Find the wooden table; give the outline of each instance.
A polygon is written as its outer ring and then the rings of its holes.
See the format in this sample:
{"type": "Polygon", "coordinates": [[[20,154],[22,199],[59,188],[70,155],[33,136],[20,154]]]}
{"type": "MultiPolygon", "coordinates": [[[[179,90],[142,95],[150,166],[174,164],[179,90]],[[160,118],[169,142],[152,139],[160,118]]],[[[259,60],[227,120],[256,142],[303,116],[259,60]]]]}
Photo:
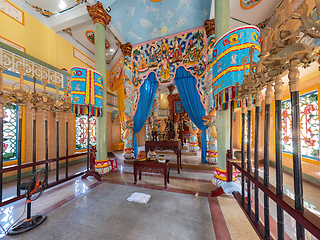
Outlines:
{"type": "Polygon", "coordinates": [[[177,157],[177,171],[180,175],[181,159],[181,145],[180,141],[172,141],[169,140],[165,141],[146,141],[145,144],[145,150],[147,154],[149,150],[172,150],[176,153],[177,157]]]}
{"type": "Polygon", "coordinates": [[[141,174],[142,172],[157,173],[164,175],[164,181],[165,189],[167,189],[167,183],[169,183],[169,177],[170,169],[169,160],[167,160],[163,163],[156,161],[144,160],[146,161],[139,161],[135,160],[134,163],[134,184],[136,184],[137,180],[137,175],[139,172],[139,180],[141,180],[141,174]]]}

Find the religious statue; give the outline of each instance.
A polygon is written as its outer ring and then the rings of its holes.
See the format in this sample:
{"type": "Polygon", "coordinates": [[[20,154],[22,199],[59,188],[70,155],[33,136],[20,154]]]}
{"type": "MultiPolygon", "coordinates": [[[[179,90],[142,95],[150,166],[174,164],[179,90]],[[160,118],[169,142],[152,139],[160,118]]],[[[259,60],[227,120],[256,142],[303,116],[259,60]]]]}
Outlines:
{"type": "Polygon", "coordinates": [[[144,55],[142,51],[140,55],[138,58],[138,71],[139,73],[143,73],[147,71],[149,69],[147,63],[146,58],[145,60],[144,55]]]}
{"type": "Polygon", "coordinates": [[[158,63],[157,55],[156,55],[154,46],[151,46],[150,51],[151,49],[151,52],[149,56],[149,66],[151,67],[155,67],[159,64],[158,63]]]}
{"type": "Polygon", "coordinates": [[[161,67],[160,73],[161,77],[160,79],[162,83],[165,82],[171,81],[170,80],[170,63],[168,57],[166,53],[164,53],[163,52],[162,57],[160,64],[160,69],[161,67]]]}
{"type": "Polygon", "coordinates": [[[186,124],[189,128],[190,135],[189,144],[189,150],[192,151],[197,151],[199,149],[198,144],[198,139],[197,137],[198,129],[190,119],[188,119],[186,123],[186,124]]]}
{"type": "Polygon", "coordinates": [[[192,39],[190,39],[189,42],[188,46],[186,48],[186,53],[184,57],[185,59],[185,63],[195,63],[193,64],[197,63],[198,59],[198,55],[199,51],[196,47],[195,44],[196,40],[194,43],[192,39]]]}
{"type": "Polygon", "coordinates": [[[178,43],[178,39],[176,36],[175,40],[175,44],[172,55],[172,61],[173,63],[182,61],[183,60],[182,53],[182,48],[180,44],[178,43]]]}
{"type": "Polygon", "coordinates": [[[170,52],[169,46],[166,42],[166,40],[164,37],[162,40],[162,43],[160,47],[159,56],[163,56],[164,53],[169,54],[170,52]]]}

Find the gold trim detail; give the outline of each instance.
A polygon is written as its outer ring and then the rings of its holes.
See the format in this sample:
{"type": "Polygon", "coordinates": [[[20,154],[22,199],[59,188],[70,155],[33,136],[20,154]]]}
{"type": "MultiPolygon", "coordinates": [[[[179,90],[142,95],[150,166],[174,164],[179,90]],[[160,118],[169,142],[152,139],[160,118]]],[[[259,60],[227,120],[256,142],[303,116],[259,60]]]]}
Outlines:
{"type": "Polygon", "coordinates": [[[132,47],[131,43],[129,42],[125,43],[127,44],[121,44],[120,46],[122,53],[123,51],[124,56],[128,56],[131,57],[132,47]]]}
{"type": "Polygon", "coordinates": [[[99,23],[103,25],[105,29],[107,25],[108,25],[111,20],[111,16],[107,13],[103,7],[103,5],[102,3],[98,1],[95,5],[89,6],[87,6],[87,10],[94,23],[99,23]]]}
{"type": "Polygon", "coordinates": [[[211,19],[209,20],[205,20],[204,25],[205,25],[205,29],[207,37],[207,38],[212,35],[215,34],[215,19],[211,19]]]}

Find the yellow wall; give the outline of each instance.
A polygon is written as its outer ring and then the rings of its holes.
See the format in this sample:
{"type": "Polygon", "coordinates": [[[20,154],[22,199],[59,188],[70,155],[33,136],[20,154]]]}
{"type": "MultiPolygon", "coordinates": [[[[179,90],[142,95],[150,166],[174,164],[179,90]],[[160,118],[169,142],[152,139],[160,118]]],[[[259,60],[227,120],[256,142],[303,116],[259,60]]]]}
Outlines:
{"type": "MultiPolygon", "coordinates": [[[[60,69],[65,68],[70,74],[70,69],[75,66],[80,66],[90,68],[90,67],[73,57],[73,45],[67,41],[26,12],[20,9],[20,10],[24,12],[24,25],[21,24],[7,15],[0,11],[0,36],[25,48],[26,49],[26,53],[36,58],[54,66],[60,69]]],[[[12,5],[17,6],[9,1],[12,5]]],[[[107,75],[110,73],[107,70],[107,75]]]]}
{"type": "MultiPolygon", "coordinates": [[[[90,67],[73,56],[73,45],[64,39],[26,12],[24,12],[24,25],[18,22],[7,15],[0,11],[0,36],[12,42],[25,48],[25,52],[30,55],[51,65],[60,69],[65,68],[70,74],[70,69],[75,66],[90,67]]],[[[75,141],[74,136],[74,118],[73,114],[59,113],[60,124],[59,128],[60,140],[60,156],[65,156],[65,151],[66,147],[65,140],[65,119],[68,118],[69,124],[69,154],[73,154],[75,141]]],[[[43,112],[40,111],[37,116],[37,160],[44,160],[44,130],[44,117],[43,112]]],[[[32,114],[29,107],[27,107],[26,114],[26,140],[25,153],[26,151],[25,161],[28,162],[32,161],[32,114]]],[[[108,151],[112,151],[112,144],[116,142],[120,142],[120,124],[118,119],[112,124],[111,117],[111,113],[108,112],[108,130],[108,151]]],[[[55,119],[52,114],[49,114],[48,124],[49,146],[49,158],[56,157],[56,142],[55,119]]],[[[106,74],[107,91],[110,91],[110,73],[107,69],[106,74]]],[[[51,167],[56,167],[54,162],[51,167]]],[[[17,6],[9,1],[12,5],[17,6]]]]}

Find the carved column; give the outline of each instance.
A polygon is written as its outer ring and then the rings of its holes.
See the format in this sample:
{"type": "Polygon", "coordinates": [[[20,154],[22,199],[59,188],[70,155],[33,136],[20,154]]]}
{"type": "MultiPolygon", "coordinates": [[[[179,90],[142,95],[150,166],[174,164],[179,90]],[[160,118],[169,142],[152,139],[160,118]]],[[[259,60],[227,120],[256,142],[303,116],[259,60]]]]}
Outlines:
{"type": "MultiPolygon", "coordinates": [[[[276,154],[276,191],[277,195],[282,196],[283,194],[283,177],[282,154],[282,99],[283,95],[282,88],[283,87],[282,80],[279,75],[277,76],[274,88],[275,96],[275,134],[276,150],[275,148],[276,154]]],[[[283,210],[278,204],[277,207],[277,225],[278,239],[284,239],[284,215],[283,210]]]]}
{"type": "Polygon", "coordinates": [[[97,153],[96,160],[107,160],[107,151],[108,153],[107,144],[107,95],[106,88],[107,90],[106,73],[106,65],[105,42],[105,30],[111,19],[111,17],[105,10],[101,2],[97,2],[96,4],[91,6],[87,6],[87,10],[89,14],[93,21],[95,28],[95,70],[100,73],[103,78],[103,99],[102,110],[103,114],[101,117],[97,117],[96,126],[96,145],[97,153]]]}
{"type": "MultiPolygon", "coordinates": [[[[294,181],[295,203],[295,208],[302,211],[304,210],[303,201],[303,193],[302,174],[301,151],[300,123],[300,111],[299,100],[300,96],[299,92],[300,88],[299,84],[300,80],[299,77],[300,73],[298,69],[298,60],[291,60],[291,65],[288,76],[289,78],[289,83],[291,95],[291,103],[292,125],[292,132],[293,154],[293,165],[294,181]]],[[[298,223],[296,223],[296,231],[297,239],[304,239],[304,230],[302,226],[298,223]]]]}
{"type": "MultiPolygon", "coordinates": [[[[254,174],[255,178],[259,178],[259,144],[260,116],[261,95],[261,91],[259,88],[256,92],[255,97],[255,102],[256,100],[255,107],[255,135],[254,140],[255,138],[254,151],[254,174]]],[[[259,190],[257,186],[255,184],[255,194],[254,192],[255,198],[255,222],[258,223],[259,221],[259,190]]]]}
{"type": "MultiPolygon", "coordinates": [[[[207,83],[212,86],[213,75],[212,68],[213,47],[215,42],[215,19],[209,19],[211,20],[206,20],[204,23],[207,37],[208,53],[208,61],[209,59],[208,66],[206,71],[206,75],[207,83]]],[[[207,158],[206,160],[211,163],[217,163],[217,137],[216,124],[215,120],[212,119],[210,124],[208,124],[207,143],[207,158]]],[[[212,89],[208,96],[208,113],[210,113],[213,109],[213,100],[214,92],[212,89]]],[[[217,116],[211,116],[215,118],[217,116]]]]}
{"type": "MultiPolygon", "coordinates": [[[[216,179],[219,175],[219,181],[218,185],[220,185],[226,181],[226,154],[230,147],[230,117],[231,113],[230,109],[223,111],[217,111],[217,145],[218,167],[214,169],[217,171],[215,175],[216,179]]],[[[230,7],[230,0],[216,0],[215,3],[215,37],[217,41],[220,38],[229,31],[230,7]]]]}
{"type": "Polygon", "coordinates": [[[134,98],[133,94],[134,90],[134,86],[132,85],[131,76],[132,64],[131,62],[132,48],[131,44],[129,42],[125,44],[121,44],[120,47],[122,51],[124,59],[124,85],[126,97],[125,100],[125,108],[124,113],[125,119],[125,123],[123,123],[124,132],[124,136],[122,136],[123,139],[125,143],[124,150],[124,157],[128,159],[134,158],[133,132],[133,106],[134,98]]]}
{"type": "MultiPolygon", "coordinates": [[[[252,102],[252,94],[249,94],[249,95],[247,99],[247,108],[248,112],[247,131],[247,172],[250,173],[251,173],[251,115],[253,107],[252,102]]],[[[251,180],[247,179],[247,189],[248,203],[248,207],[247,211],[250,212],[251,212],[251,190],[250,181],[251,180]]]]}
{"type": "MultiPolygon", "coordinates": [[[[3,165],[3,114],[4,116],[3,104],[2,100],[4,100],[3,97],[3,75],[4,67],[0,65],[0,103],[0,144],[1,142],[0,151],[0,168],[2,171],[3,165]]],[[[0,173],[0,202],[2,202],[2,183],[3,175],[4,174],[0,173]]]]}
{"type": "MultiPolygon", "coordinates": [[[[241,166],[243,170],[245,167],[246,152],[245,149],[245,114],[247,110],[246,105],[246,101],[247,100],[243,99],[241,101],[241,166]]],[[[246,202],[245,201],[245,188],[244,184],[245,182],[245,178],[243,174],[241,174],[241,178],[242,194],[242,203],[246,202]]]]}
{"type": "MultiPolygon", "coordinates": [[[[270,161],[269,157],[270,137],[270,111],[272,100],[272,83],[268,83],[266,92],[265,103],[265,118],[264,139],[264,184],[268,186],[269,184],[269,169],[270,161]]],[[[270,223],[269,202],[269,198],[265,193],[264,195],[264,211],[265,233],[265,238],[268,239],[270,238],[270,223]]]]}

